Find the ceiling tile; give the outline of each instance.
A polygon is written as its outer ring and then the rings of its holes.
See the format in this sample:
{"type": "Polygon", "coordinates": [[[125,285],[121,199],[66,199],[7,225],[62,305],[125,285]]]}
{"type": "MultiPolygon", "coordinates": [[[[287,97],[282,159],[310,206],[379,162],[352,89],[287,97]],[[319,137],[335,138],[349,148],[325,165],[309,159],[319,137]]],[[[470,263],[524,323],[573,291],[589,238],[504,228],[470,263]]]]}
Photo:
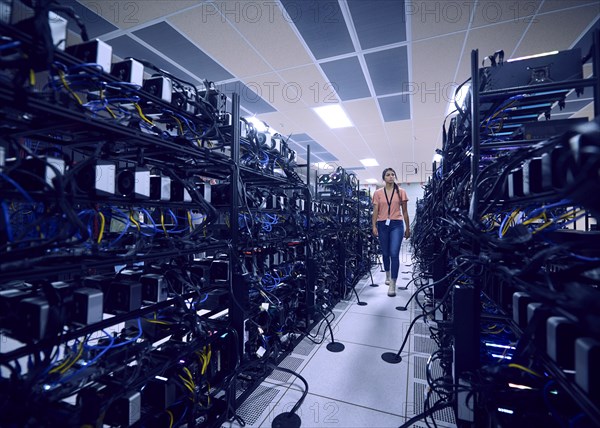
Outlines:
{"type": "Polygon", "coordinates": [[[349,127],[347,128],[343,128],[333,129],[332,132],[340,139],[361,139],[360,133],[359,132],[357,128],[353,127],[349,127]]]}
{"type": "MultiPolygon", "coordinates": [[[[516,24],[523,23],[528,24],[537,10],[541,2],[535,1],[524,1],[510,0],[506,1],[488,0],[480,0],[476,3],[475,12],[471,28],[478,28],[483,26],[487,26],[504,22],[511,22],[516,24]]],[[[514,31],[518,31],[518,27],[515,27],[514,31]]]]}
{"type": "Polygon", "coordinates": [[[413,117],[434,117],[434,123],[441,123],[445,115],[446,109],[453,96],[454,88],[461,82],[453,82],[454,75],[461,53],[464,36],[463,34],[455,34],[443,38],[439,38],[413,43],[412,61],[413,65],[413,80],[409,85],[412,101],[413,117]],[[432,66],[432,59],[437,64],[444,64],[445,66],[432,66]]]}
{"type": "MultiPolygon", "coordinates": [[[[154,0],[151,2],[137,2],[125,0],[102,1],[94,0],[77,0],[102,17],[118,27],[122,29],[127,29],[170,14],[180,10],[196,6],[205,7],[194,0],[180,0],[176,1],[166,0],[154,0]]],[[[61,4],[66,2],[61,0],[61,4]]],[[[81,17],[85,20],[85,15],[81,17]]],[[[68,1],[73,2],[73,0],[68,1]]]]}
{"type": "Polygon", "coordinates": [[[322,161],[326,162],[330,162],[339,161],[337,160],[339,159],[330,153],[319,153],[317,154],[316,154],[322,161]]]}
{"type": "MultiPolygon", "coordinates": [[[[241,3],[239,15],[229,13],[224,16],[237,29],[250,45],[254,47],[260,56],[275,70],[285,69],[313,63],[304,46],[290,25],[291,19],[277,7],[275,2],[234,2],[241,3]],[[248,9],[244,12],[244,7],[248,9]]],[[[219,3],[224,6],[230,2],[224,1],[219,3]]]]}
{"type": "Polygon", "coordinates": [[[360,43],[361,49],[367,49],[390,44],[406,41],[406,17],[404,11],[404,0],[349,0],[348,4],[360,43]]]}
{"type": "Polygon", "coordinates": [[[307,133],[315,140],[320,142],[321,141],[317,135],[319,134],[328,136],[326,138],[333,139],[330,129],[324,123],[317,115],[315,112],[310,109],[299,108],[299,109],[289,112],[283,112],[294,120],[296,128],[288,130],[288,133],[292,133],[292,140],[296,134],[307,133]]]}
{"type": "Polygon", "coordinates": [[[357,57],[353,56],[348,58],[322,63],[320,64],[329,81],[332,84],[341,100],[345,101],[355,99],[370,97],[370,92],[368,87],[361,67],[357,57]]]}
{"type": "Polygon", "coordinates": [[[422,120],[415,120],[413,126],[413,138],[415,150],[420,147],[425,149],[427,151],[428,163],[432,158],[435,147],[441,147],[442,137],[442,123],[440,122],[435,126],[431,126],[431,121],[426,119],[422,120]]]}
{"type": "Polygon", "coordinates": [[[410,20],[412,33],[412,42],[458,32],[463,32],[467,30],[474,3],[473,1],[443,1],[426,0],[422,1],[410,1],[405,4],[407,19],[410,20]]]}
{"type": "Polygon", "coordinates": [[[316,59],[321,59],[352,52],[354,48],[344,17],[337,1],[319,1],[311,0],[307,1],[287,0],[280,0],[287,13],[287,19],[293,22],[316,59]]]}
{"type": "Polygon", "coordinates": [[[254,92],[259,95],[276,109],[280,111],[289,107],[290,101],[295,105],[299,103],[298,97],[295,90],[296,86],[294,85],[288,85],[275,73],[268,73],[242,79],[245,85],[254,92]]]}
{"type": "MultiPolygon", "coordinates": [[[[86,5],[83,5],[74,0],[63,0],[61,3],[62,6],[72,7],[74,12],[78,15],[85,24],[86,30],[90,39],[96,38],[102,35],[118,29],[111,17],[115,14],[118,16],[118,12],[113,11],[118,7],[111,3],[111,6],[105,5],[100,2],[90,2],[86,5]]],[[[80,30],[75,20],[62,13],[58,13],[67,19],[69,30],[79,34],[80,30]]]]}
{"type": "Polygon", "coordinates": [[[390,138],[395,137],[401,138],[406,141],[412,141],[412,129],[413,125],[412,121],[395,121],[393,122],[386,122],[384,125],[387,134],[390,138]]]}
{"type": "Polygon", "coordinates": [[[584,5],[593,5],[597,8],[600,8],[600,5],[597,0],[545,0],[539,12],[539,13],[543,13],[565,9],[575,8],[584,5]]]}
{"type": "Polygon", "coordinates": [[[505,53],[505,58],[508,58],[521,38],[521,36],[529,24],[521,20],[519,21],[513,21],[478,29],[471,30],[467,39],[457,75],[457,79],[460,83],[470,77],[471,61],[471,51],[478,48],[480,61],[486,56],[491,55],[495,52],[503,49],[505,53]]]}
{"type": "Polygon", "coordinates": [[[164,59],[136,41],[129,36],[125,35],[106,41],[113,47],[113,54],[121,58],[130,57],[145,60],[183,80],[199,85],[201,82],[185,73],[170,62],[164,59]]]}
{"type": "Polygon", "coordinates": [[[261,120],[262,120],[270,126],[270,128],[274,130],[282,135],[287,138],[291,133],[293,129],[298,129],[295,119],[280,112],[271,112],[269,113],[262,113],[256,116],[261,120]]]}
{"type": "MultiPolygon", "coordinates": [[[[595,23],[589,28],[585,34],[581,36],[581,37],[574,46],[574,47],[582,49],[581,50],[584,55],[588,53],[591,48],[593,44],[593,37],[594,31],[600,31],[600,12],[596,11],[595,19],[595,23]]],[[[586,64],[591,64],[592,59],[590,58],[586,64]]]]}
{"type": "Polygon", "coordinates": [[[590,103],[584,108],[570,117],[575,118],[580,118],[582,117],[590,119],[588,120],[593,120],[594,116],[594,112],[593,103],[590,103]]]}
{"type": "Polygon", "coordinates": [[[327,153],[328,151],[327,149],[315,141],[314,140],[311,140],[307,141],[303,141],[298,143],[296,143],[306,147],[310,145],[311,153],[327,153]]]}
{"type": "Polygon", "coordinates": [[[378,160],[380,164],[387,162],[389,158],[393,153],[389,144],[385,130],[383,128],[377,131],[373,130],[363,133],[363,137],[369,146],[374,158],[375,157],[378,160]]]}
{"type": "Polygon", "coordinates": [[[314,107],[339,102],[338,98],[331,84],[324,79],[319,69],[314,64],[300,67],[279,72],[279,76],[285,81],[284,85],[281,89],[281,94],[287,106],[279,109],[284,111],[301,107],[314,107]]]}
{"type": "Polygon", "coordinates": [[[272,71],[270,67],[256,52],[252,47],[220,14],[208,14],[203,7],[193,9],[171,17],[167,20],[178,30],[201,48],[205,52],[220,63],[235,76],[242,78],[272,71]],[[227,49],[222,48],[227,45],[227,49]]]}
{"type": "Polygon", "coordinates": [[[397,95],[394,96],[378,98],[378,100],[382,113],[385,122],[397,121],[398,120],[406,120],[410,119],[410,99],[405,95],[397,95]]]}
{"type": "MultiPolygon", "coordinates": [[[[516,51],[514,56],[517,57],[551,51],[569,49],[571,44],[593,21],[597,12],[600,8],[600,3],[595,5],[564,11],[556,13],[552,13],[536,16],[534,21],[527,31],[523,40],[516,51]],[[555,30],[560,27],[560,31],[555,30]]],[[[588,52],[581,52],[584,55],[588,52]]]]}
{"type": "Polygon", "coordinates": [[[211,81],[219,81],[229,79],[233,77],[230,73],[217,63],[170,25],[165,22],[161,22],[133,32],[133,34],[148,43],[180,65],[201,78],[211,81]]]}
{"type": "Polygon", "coordinates": [[[576,101],[571,101],[566,103],[564,108],[562,110],[558,109],[556,110],[557,112],[566,113],[571,113],[571,114],[575,113],[585,107],[590,103],[590,100],[578,100],[576,101]]]}
{"type": "Polygon", "coordinates": [[[377,95],[383,95],[402,92],[408,90],[408,66],[407,49],[404,45],[396,48],[388,49],[376,52],[365,54],[365,58],[374,89],[377,95]]]}
{"type": "Polygon", "coordinates": [[[312,141],[312,139],[308,134],[304,133],[296,133],[292,138],[294,141],[299,142],[308,141],[312,141]]]}
{"type": "Polygon", "coordinates": [[[382,121],[375,99],[365,99],[363,100],[358,100],[342,103],[342,106],[352,121],[355,126],[362,130],[366,126],[380,125],[382,121]]]}
{"type": "Polygon", "coordinates": [[[240,98],[240,105],[245,108],[252,114],[257,114],[274,112],[275,108],[270,105],[261,95],[262,95],[260,88],[249,86],[239,81],[235,81],[217,85],[218,89],[229,97],[235,92],[239,94],[240,98]]]}

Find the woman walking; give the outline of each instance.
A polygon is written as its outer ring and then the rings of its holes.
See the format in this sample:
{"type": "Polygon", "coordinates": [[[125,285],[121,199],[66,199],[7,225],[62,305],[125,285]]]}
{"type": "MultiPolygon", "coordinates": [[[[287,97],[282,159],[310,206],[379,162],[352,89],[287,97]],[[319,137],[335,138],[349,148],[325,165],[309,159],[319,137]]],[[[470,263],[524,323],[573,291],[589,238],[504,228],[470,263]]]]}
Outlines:
{"type": "Polygon", "coordinates": [[[405,190],[396,185],[396,172],[391,168],[386,168],[383,172],[384,187],[376,190],[373,195],[373,208],[372,223],[373,235],[378,237],[383,258],[383,263],[386,275],[385,285],[389,285],[388,296],[392,297],[396,296],[396,285],[399,269],[399,256],[402,239],[410,237],[410,225],[407,207],[408,198],[405,190]]]}

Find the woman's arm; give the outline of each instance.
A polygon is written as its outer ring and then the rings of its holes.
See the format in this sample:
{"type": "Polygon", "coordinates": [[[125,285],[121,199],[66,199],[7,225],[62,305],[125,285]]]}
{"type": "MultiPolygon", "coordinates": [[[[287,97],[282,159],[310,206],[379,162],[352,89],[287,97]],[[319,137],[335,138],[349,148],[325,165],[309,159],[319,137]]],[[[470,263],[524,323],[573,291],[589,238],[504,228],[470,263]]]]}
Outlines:
{"type": "Polygon", "coordinates": [[[378,209],[378,205],[376,204],[373,205],[372,224],[372,231],[373,235],[377,237],[378,235],[377,225],[378,209]]]}
{"type": "Polygon", "coordinates": [[[402,201],[402,210],[405,226],[405,231],[404,236],[405,238],[409,238],[411,233],[410,232],[410,224],[407,206],[407,201],[402,201]]]}

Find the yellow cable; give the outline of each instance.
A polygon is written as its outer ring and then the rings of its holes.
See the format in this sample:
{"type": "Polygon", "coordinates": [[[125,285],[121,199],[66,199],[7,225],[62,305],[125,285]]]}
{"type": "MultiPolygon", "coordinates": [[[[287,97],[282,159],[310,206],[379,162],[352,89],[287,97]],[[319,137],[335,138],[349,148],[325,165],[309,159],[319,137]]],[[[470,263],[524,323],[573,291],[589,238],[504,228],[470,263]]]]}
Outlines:
{"type": "Polygon", "coordinates": [[[181,121],[176,117],[174,116],[170,116],[177,122],[180,133],[180,135],[184,135],[182,134],[184,133],[181,121]]]}
{"type": "Polygon", "coordinates": [[[164,321],[158,320],[154,320],[146,319],[145,321],[149,323],[159,324],[166,325],[171,325],[171,323],[164,321]]]}
{"type": "Polygon", "coordinates": [[[207,369],[211,359],[212,353],[212,349],[210,344],[208,347],[208,352],[206,360],[206,368],[205,366],[204,371],[207,369]]]}
{"type": "Polygon", "coordinates": [[[545,212],[543,212],[543,213],[537,216],[530,219],[524,221],[523,224],[523,225],[527,225],[532,223],[538,220],[545,218],[545,212]]]}
{"type": "Polygon", "coordinates": [[[520,211],[520,209],[515,209],[511,214],[504,227],[502,231],[502,235],[503,235],[507,232],[509,227],[514,224],[514,221],[516,217],[520,211]]]}
{"type": "Polygon", "coordinates": [[[50,370],[49,373],[54,373],[61,370],[64,366],[68,364],[70,360],[70,357],[66,357],[68,358],[60,364],[60,365],[50,370]]]}
{"type": "Polygon", "coordinates": [[[84,348],[83,344],[83,340],[80,344],[79,349],[79,351],[76,357],[65,367],[61,370],[61,374],[63,374],[74,365],[76,361],[78,361],[81,356],[83,353],[84,348]]]}
{"type": "Polygon", "coordinates": [[[554,223],[553,219],[550,219],[549,221],[535,230],[533,231],[533,235],[534,234],[548,227],[554,223]]]}
{"type": "Polygon", "coordinates": [[[169,410],[166,410],[167,414],[169,415],[170,421],[169,428],[172,428],[173,426],[174,421],[174,417],[173,413],[169,410]]]}
{"type": "Polygon", "coordinates": [[[190,229],[190,231],[193,231],[193,226],[191,213],[188,209],[187,213],[188,221],[190,229]]]}
{"type": "Polygon", "coordinates": [[[36,82],[35,72],[32,68],[31,70],[30,68],[29,73],[30,86],[35,86],[36,82]]]}
{"type": "Polygon", "coordinates": [[[112,117],[114,119],[118,118],[117,117],[113,111],[107,106],[109,105],[106,105],[105,108],[112,117]]]}
{"type": "Polygon", "coordinates": [[[563,219],[573,216],[571,217],[576,217],[579,212],[580,214],[581,210],[574,209],[560,216],[559,219],[563,219]]]}
{"type": "MultiPolygon", "coordinates": [[[[105,110],[111,115],[113,119],[116,119],[117,117],[107,105],[103,103],[105,110]]],[[[99,94],[100,100],[104,101],[104,89],[100,89],[99,94]]]]}
{"type": "Polygon", "coordinates": [[[134,104],[134,105],[140,116],[144,121],[151,125],[154,125],[152,121],[145,116],[139,104],[135,103],[134,104]]]}
{"type": "Polygon", "coordinates": [[[510,363],[508,366],[513,368],[517,368],[524,371],[529,373],[537,377],[538,377],[542,378],[543,376],[532,370],[526,367],[519,364],[514,363],[510,363]]]}
{"type": "Polygon", "coordinates": [[[168,237],[168,233],[165,226],[164,219],[164,215],[161,209],[160,213],[160,217],[161,225],[166,237],[168,237]]]}
{"type": "Polygon", "coordinates": [[[184,367],[184,371],[188,374],[190,381],[193,386],[195,386],[195,383],[192,374],[188,368],[186,367],[184,367]]]}
{"type": "Polygon", "coordinates": [[[183,376],[179,375],[179,377],[182,381],[184,385],[189,391],[193,393],[194,391],[193,387],[190,385],[189,381],[184,378],[183,376]]]}
{"type": "Polygon", "coordinates": [[[102,240],[104,231],[105,229],[105,224],[106,222],[105,217],[102,212],[98,211],[98,215],[100,216],[100,229],[97,240],[97,243],[100,244],[102,240]]]}
{"type": "Polygon", "coordinates": [[[71,89],[65,78],[64,74],[65,73],[60,70],[58,70],[58,72],[60,79],[63,84],[63,85],[67,90],[77,101],[81,106],[83,103],[79,96],[71,89]]]}
{"type": "Polygon", "coordinates": [[[133,213],[134,212],[130,211],[129,217],[131,221],[136,227],[139,232],[141,229],[139,222],[137,222],[134,218],[133,213]]]}

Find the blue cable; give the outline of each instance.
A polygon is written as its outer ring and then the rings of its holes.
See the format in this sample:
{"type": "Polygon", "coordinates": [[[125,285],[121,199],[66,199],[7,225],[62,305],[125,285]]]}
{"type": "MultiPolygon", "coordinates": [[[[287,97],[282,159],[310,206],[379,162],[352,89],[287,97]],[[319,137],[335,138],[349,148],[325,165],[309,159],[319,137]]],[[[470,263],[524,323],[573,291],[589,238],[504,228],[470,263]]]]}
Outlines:
{"type": "Polygon", "coordinates": [[[555,203],[538,208],[529,213],[529,217],[527,218],[533,218],[537,216],[543,212],[549,209],[565,205],[572,204],[572,201],[571,201],[567,199],[563,199],[555,203]]]}
{"type": "Polygon", "coordinates": [[[0,173],[0,177],[7,181],[8,182],[18,190],[27,200],[29,202],[32,204],[35,204],[34,200],[31,197],[23,188],[23,187],[11,178],[8,176],[2,173],[0,173]]]}
{"type": "Polygon", "coordinates": [[[14,41],[14,42],[7,43],[2,45],[0,45],[0,51],[7,49],[9,49],[20,46],[22,42],[18,41],[14,41]]]}
{"type": "MultiPolygon", "coordinates": [[[[114,337],[104,330],[101,331],[111,340],[110,344],[105,347],[100,346],[94,347],[87,347],[90,348],[95,348],[99,349],[103,348],[104,349],[89,362],[65,378],[60,380],[56,383],[65,383],[72,378],[77,375],[84,370],[88,368],[88,366],[95,364],[101,357],[113,347],[114,341],[114,337]]],[[[85,343],[83,347],[86,347],[85,343]]]]}
{"type": "MultiPolygon", "coordinates": [[[[109,243],[109,247],[111,247],[119,241],[127,232],[131,224],[131,222],[128,216],[124,216],[124,217],[126,221],[125,222],[121,219],[117,217],[114,219],[121,222],[125,224],[125,226],[119,236],[109,243]]],[[[111,209],[115,209],[117,208],[113,208],[111,209]]],[[[119,210],[117,209],[117,211],[121,211],[119,210]]]]}
{"type": "MultiPolygon", "coordinates": [[[[156,223],[151,215],[145,208],[141,208],[140,210],[147,216],[152,224],[152,228],[154,229],[155,233],[159,230],[158,229],[156,225],[156,223]]],[[[149,227],[147,224],[144,226],[149,227]]]]}
{"type": "Polygon", "coordinates": [[[68,68],[68,72],[70,73],[75,70],[84,69],[95,69],[101,72],[105,71],[101,65],[97,63],[81,63],[75,65],[68,68]]]}
{"type": "Polygon", "coordinates": [[[571,252],[569,255],[576,258],[584,261],[595,262],[599,262],[600,260],[600,258],[590,257],[588,257],[580,255],[575,254],[571,252]]]}
{"type": "Polygon", "coordinates": [[[2,211],[4,216],[6,227],[6,231],[8,243],[13,241],[13,236],[11,224],[10,222],[9,209],[4,199],[1,203],[2,211]]]}
{"type": "Polygon", "coordinates": [[[173,425],[174,427],[181,424],[181,423],[184,419],[187,413],[188,408],[186,407],[185,407],[183,412],[179,420],[173,425]]]}
{"type": "Polygon", "coordinates": [[[510,217],[510,214],[506,214],[505,218],[502,221],[499,228],[498,233],[499,238],[501,239],[503,238],[502,231],[503,230],[506,223],[510,217]]]}
{"type": "Polygon", "coordinates": [[[139,331],[137,336],[124,342],[118,343],[112,346],[115,348],[120,347],[127,345],[136,341],[141,337],[143,332],[141,322],[141,318],[137,318],[138,326],[139,331]]]}

